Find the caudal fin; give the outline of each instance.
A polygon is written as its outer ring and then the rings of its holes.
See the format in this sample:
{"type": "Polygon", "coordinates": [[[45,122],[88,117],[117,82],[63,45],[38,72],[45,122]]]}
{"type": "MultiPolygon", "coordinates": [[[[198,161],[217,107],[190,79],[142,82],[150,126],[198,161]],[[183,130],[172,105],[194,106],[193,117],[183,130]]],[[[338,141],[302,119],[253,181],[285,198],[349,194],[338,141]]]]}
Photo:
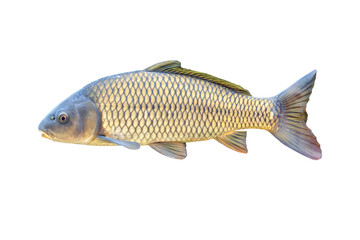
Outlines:
{"type": "Polygon", "coordinates": [[[322,155],[320,147],[315,136],[312,132],[306,125],[307,118],[306,105],[310,97],[316,76],[316,69],[314,71],[308,74],[284,91],[275,97],[279,101],[282,108],[282,116],[279,122],[278,129],[272,133],[277,139],[287,146],[305,156],[315,160],[320,159],[322,155]]]}

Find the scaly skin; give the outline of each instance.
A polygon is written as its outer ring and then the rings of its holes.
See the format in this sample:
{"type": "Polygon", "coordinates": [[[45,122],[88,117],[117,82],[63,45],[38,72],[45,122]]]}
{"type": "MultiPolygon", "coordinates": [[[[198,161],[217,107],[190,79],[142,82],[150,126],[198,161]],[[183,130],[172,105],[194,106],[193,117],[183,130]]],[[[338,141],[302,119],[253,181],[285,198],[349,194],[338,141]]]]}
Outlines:
{"type": "MultiPolygon", "coordinates": [[[[241,94],[223,86],[194,77],[176,74],[159,72],[136,71],[103,78],[88,85],[83,88],[83,93],[94,102],[101,114],[100,134],[124,140],[136,142],[145,145],[156,142],[188,142],[212,139],[235,130],[252,128],[263,129],[274,132],[278,125],[281,108],[276,98],[257,98],[241,94]]],[[[96,145],[114,145],[106,142],[97,142],[96,145]]]]}

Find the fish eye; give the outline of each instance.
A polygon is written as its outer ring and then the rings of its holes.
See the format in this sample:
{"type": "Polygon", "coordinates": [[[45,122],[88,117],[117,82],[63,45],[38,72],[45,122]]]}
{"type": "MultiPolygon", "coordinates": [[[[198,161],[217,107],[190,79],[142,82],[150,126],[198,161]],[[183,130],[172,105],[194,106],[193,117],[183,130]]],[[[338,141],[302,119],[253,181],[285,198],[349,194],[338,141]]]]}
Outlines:
{"type": "Polygon", "coordinates": [[[69,119],[67,114],[65,112],[61,112],[58,117],[58,121],[63,124],[69,121],[67,120],[69,119]]]}

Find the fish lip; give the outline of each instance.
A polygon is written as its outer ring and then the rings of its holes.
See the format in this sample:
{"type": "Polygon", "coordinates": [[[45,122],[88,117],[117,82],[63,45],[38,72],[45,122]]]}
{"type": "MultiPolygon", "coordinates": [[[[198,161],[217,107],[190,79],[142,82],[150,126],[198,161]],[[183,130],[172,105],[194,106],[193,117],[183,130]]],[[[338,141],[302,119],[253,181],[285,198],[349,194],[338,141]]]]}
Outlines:
{"type": "Polygon", "coordinates": [[[42,135],[41,136],[48,139],[52,140],[53,138],[50,136],[51,135],[42,131],[42,135]]]}
{"type": "Polygon", "coordinates": [[[48,139],[53,140],[54,137],[53,134],[48,131],[44,130],[40,130],[41,134],[41,136],[48,139]]]}

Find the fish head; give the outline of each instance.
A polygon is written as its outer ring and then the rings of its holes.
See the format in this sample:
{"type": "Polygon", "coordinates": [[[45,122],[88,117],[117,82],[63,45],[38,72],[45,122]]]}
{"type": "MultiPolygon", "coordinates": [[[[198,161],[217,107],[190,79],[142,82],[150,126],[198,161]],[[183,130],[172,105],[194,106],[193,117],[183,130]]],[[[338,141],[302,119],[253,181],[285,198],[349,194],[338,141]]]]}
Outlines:
{"type": "Polygon", "coordinates": [[[43,137],[56,141],[61,142],[83,144],[88,144],[95,139],[98,133],[100,124],[100,114],[95,104],[88,98],[80,93],[75,93],[57,106],[42,120],[38,127],[41,132],[43,137]]]}

